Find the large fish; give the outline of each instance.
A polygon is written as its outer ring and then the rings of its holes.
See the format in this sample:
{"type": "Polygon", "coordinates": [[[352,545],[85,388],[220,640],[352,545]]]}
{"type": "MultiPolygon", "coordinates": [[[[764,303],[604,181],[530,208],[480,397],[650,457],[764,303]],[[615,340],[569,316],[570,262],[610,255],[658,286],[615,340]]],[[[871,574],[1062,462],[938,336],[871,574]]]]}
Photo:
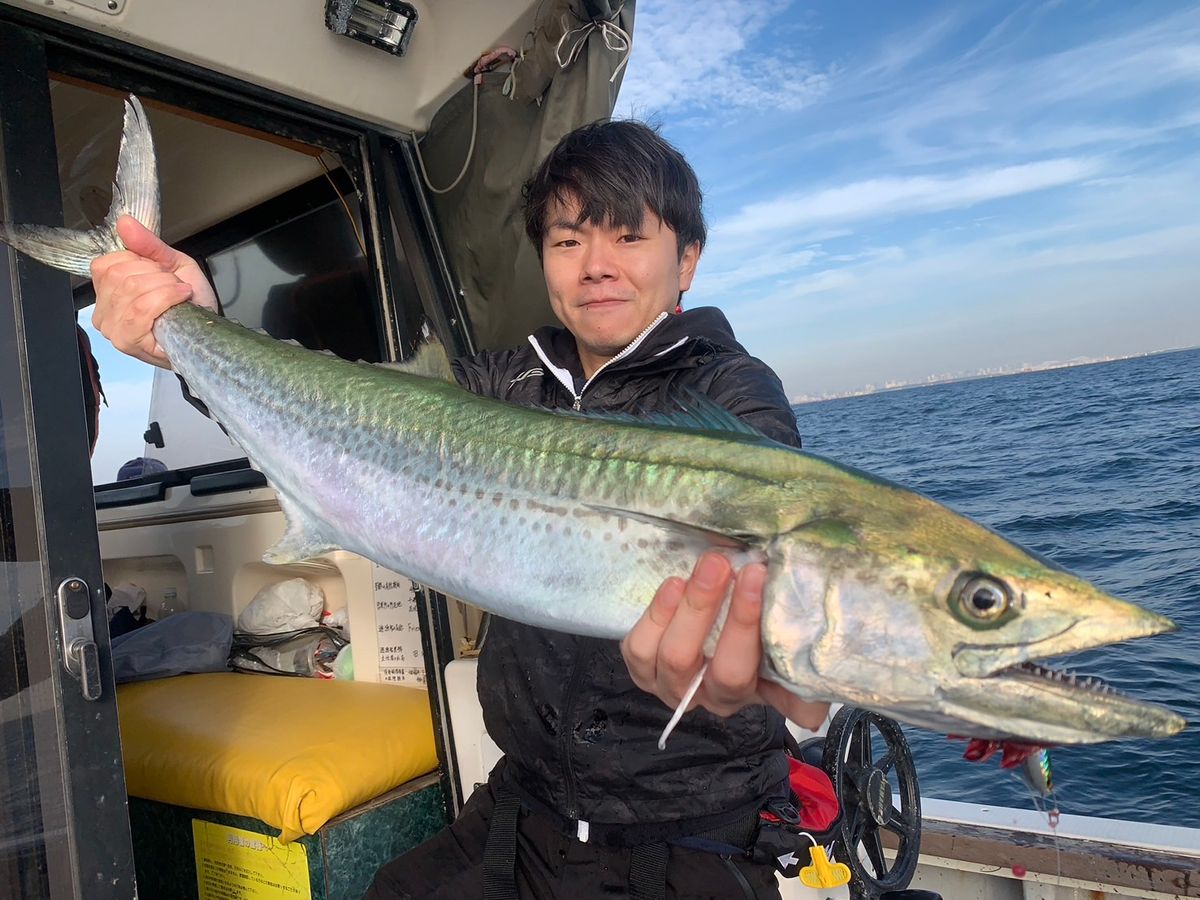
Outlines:
{"type": "MultiPolygon", "coordinates": [[[[277,341],[186,303],[168,310],[154,324],[154,335],[181,376],[270,481],[288,518],[287,532],[266,558],[279,564],[343,547],[501,616],[577,634],[619,639],[634,624],[665,577],[687,573],[700,553],[716,547],[738,565],[754,559],[769,563],[762,621],[763,675],[806,697],[854,704],[927,728],[978,737],[1058,744],[1172,735],[1185,725],[1175,713],[1041,667],[1036,660],[1174,629],[1170,620],[1113,597],[923,496],[851,468],[774,443],[705,401],[692,398],[692,411],[646,421],[558,413],[518,407],[471,395],[451,382],[443,359],[440,378],[431,374],[428,349],[406,371],[341,360],[277,341]]],[[[0,239],[53,266],[85,276],[95,255],[121,246],[113,225],[126,211],[157,230],[159,203],[155,158],[145,113],[134,97],[127,103],[113,207],[106,221],[88,233],[25,226],[0,228],[0,239]]]]}

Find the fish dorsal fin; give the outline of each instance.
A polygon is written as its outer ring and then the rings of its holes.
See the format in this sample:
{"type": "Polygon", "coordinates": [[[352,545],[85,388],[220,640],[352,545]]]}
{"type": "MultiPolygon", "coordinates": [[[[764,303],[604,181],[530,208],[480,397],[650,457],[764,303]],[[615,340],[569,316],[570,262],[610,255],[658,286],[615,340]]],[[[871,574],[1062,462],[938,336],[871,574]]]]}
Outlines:
{"type": "Polygon", "coordinates": [[[553,409],[548,411],[560,415],[635,425],[648,425],[718,435],[724,438],[751,443],[778,443],[773,440],[708,397],[689,390],[681,391],[674,401],[680,407],[676,410],[651,412],[644,414],[602,411],[580,411],[553,409]]]}
{"type": "Polygon", "coordinates": [[[452,373],[449,358],[443,345],[434,335],[430,335],[425,340],[409,358],[398,362],[379,363],[380,367],[398,371],[415,376],[454,383],[455,379],[452,373]]]}
{"type": "Polygon", "coordinates": [[[722,548],[739,551],[744,551],[761,542],[750,537],[718,532],[675,520],[630,510],[593,504],[585,504],[588,508],[604,514],[617,516],[637,521],[671,532],[707,548],[722,548]]]}

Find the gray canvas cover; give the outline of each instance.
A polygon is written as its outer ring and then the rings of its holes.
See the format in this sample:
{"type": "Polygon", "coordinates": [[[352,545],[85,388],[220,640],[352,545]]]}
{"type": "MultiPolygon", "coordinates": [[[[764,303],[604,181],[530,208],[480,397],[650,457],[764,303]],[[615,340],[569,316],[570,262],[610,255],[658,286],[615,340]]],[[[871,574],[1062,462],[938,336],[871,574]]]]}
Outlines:
{"type": "MultiPolygon", "coordinates": [[[[521,186],[561,137],[578,126],[612,116],[628,52],[619,33],[602,23],[618,26],[632,41],[634,0],[547,0],[539,9],[535,25],[523,44],[523,58],[515,64],[512,78],[504,71],[486,73],[479,89],[476,147],[462,180],[450,192],[431,196],[455,280],[462,288],[476,349],[497,349],[516,346],[535,328],[553,322],[538,258],[523,229],[521,186]],[[559,62],[578,41],[584,41],[574,61],[562,69],[559,62]],[[511,81],[509,96],[504,95],[505,81],[511,81]]],[[[471,140],[474,87],[468,78],[464,87],[439,110],[419,146],[431,186],[441,189],[452,183],[462,169],[471,140]]]]}

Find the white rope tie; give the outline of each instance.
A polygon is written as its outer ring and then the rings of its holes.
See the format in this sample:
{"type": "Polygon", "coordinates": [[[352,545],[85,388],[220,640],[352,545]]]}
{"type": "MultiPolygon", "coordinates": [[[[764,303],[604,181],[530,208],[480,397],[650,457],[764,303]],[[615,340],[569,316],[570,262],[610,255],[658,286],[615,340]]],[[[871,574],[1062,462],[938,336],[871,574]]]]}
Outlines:
{"type": "MultiPolygon", "coordinates": [[[[479,93],[483,80],[483,74],[494,69],[500,65],[513,62],[517,55],[510,47],[499,47],[481,55],[470,71],[473,81],[472,126],[470,140],[463,166],[456,178],[446,188],[436,188],[431,184],[420,149],[420,140],[413,133],[412,138],[416,157],[426,188],[433,194],[445,194],[456,188],[465,175],[472,160],[477,138],[479,93]]],[[[504,88],[508,87],[507,79],[504,88]]]]}
{"type": "Polygon", "coordinates": [[[556,47],[556,58],[560,68],[565,69],[575,62],[589,39],[593,31],[599,30],[608,49],[624,55],[610,78],[610,83],[614,81],[627,64],[632,46],[632,39],[628,32],[615,23],[623,10],[623,3],[614,13],[610,19],[599,19],[588,21],[578,28],[565,30],[556,47]],[[564,59],[564,48],[568,49],[564,59]]]}

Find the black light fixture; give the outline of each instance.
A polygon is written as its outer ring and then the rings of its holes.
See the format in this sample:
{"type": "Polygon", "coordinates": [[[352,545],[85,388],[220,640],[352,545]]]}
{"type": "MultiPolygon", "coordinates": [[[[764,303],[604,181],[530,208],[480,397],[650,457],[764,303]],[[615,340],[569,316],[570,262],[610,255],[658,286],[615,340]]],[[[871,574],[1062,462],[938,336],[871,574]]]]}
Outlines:
{"type": "Polygon", "coordinates": [[[325,24],[332,31],[378,48],[400,57],[405,53],[418,16],[417,11],[413,5],[402,0],[326,0],[325,24]]]}

